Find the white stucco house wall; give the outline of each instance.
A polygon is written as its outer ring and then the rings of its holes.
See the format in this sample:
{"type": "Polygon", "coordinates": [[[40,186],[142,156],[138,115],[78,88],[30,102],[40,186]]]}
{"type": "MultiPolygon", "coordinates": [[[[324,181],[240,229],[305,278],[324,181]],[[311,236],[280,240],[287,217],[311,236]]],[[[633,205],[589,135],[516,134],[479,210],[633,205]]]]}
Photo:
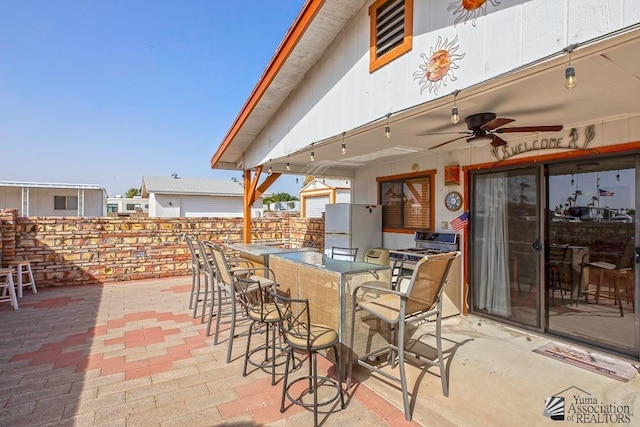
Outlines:
{"type": "Polygon", "coordinates": [[[0,181],[0,209],[17,209],[20,216],[26,217],[30,216],[65,217],[71,216],[86,217],[97,217],[106,215],[106,204],[107,194],[105,189],[98,185],[86,184],[5,181],[0,181]]]}
{"type": "MultiPolygon", "coordinates": [[[[141,197],[149,199],[149,208],[148,213],[149,217],[171,218],[176,217],[243,217],[243,184],[229,180],[218,180],[210,179],[152,176],[143,176],[141,197]]],[[[262,216],[262,199],[259,199],[252,208],[252,217],[262,216]]]]}

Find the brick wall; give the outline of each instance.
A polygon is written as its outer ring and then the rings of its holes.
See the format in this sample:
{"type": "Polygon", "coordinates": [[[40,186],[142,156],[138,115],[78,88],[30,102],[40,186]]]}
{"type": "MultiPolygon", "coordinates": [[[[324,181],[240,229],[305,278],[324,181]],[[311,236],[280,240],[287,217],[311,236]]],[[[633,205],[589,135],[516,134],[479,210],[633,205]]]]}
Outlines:
{"type": "MultiPolygon", "coordinates": [[[[186,275],[190,274],[188,249],[181,235],[187,233],[219,243],[237,243],[242,241],[243,218],[174,218],[170,219],[134,217],[129,218],[19,217],[17,210],[0,210],[0,252],[4,261],[20,258],[30,260],[38,287],[87,284],[186,275]]],[[[324,242],[324,219],[304,219],[290,214],[274,213],[252,221],[252,242],[273,242],[294,247],[300,247],[311,242],[322,249],[324,242]]]]}

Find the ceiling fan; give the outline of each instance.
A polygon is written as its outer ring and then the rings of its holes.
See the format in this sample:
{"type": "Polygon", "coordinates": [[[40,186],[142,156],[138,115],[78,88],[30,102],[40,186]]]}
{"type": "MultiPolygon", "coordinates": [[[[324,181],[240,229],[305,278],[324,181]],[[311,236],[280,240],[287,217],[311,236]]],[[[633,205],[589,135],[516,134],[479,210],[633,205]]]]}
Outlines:
{"type": "MultiPolygon", "coordinates": [[[[469,142],[480,139],[490,139],[492,147],[500,147],[508,143],[496,134],[506,133],[527,132],[531,133],[542,132],[556,132],[563,129],[563,125],[541,126],[526,126],[502,128],[507,124],[514,122],[514,119],[496,117],[498,116],[494,113],[478,113],[466,117],[465,121],[469,130],[468,132],[449,132],[445,134],[458,134],[463,135],[429,148],[434,149],[464,138],[469,142]]],[[[435,135],[444,133],[422,133],[417,136],[435,135]]]]}

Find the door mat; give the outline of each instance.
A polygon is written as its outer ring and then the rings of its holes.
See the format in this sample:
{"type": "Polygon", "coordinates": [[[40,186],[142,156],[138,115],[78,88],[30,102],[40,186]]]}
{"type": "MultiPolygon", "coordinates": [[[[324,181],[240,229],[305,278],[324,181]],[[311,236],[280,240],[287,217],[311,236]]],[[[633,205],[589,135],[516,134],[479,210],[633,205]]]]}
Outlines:
{"type": "Polygon", "coordinates": [[[540,354],[557,359],[570,364],[576,366],[625,382],[629,381],[638,373],[638,369],[629,363],[568,345],[554,342],[550,342],[532,351],[540,354]]]}

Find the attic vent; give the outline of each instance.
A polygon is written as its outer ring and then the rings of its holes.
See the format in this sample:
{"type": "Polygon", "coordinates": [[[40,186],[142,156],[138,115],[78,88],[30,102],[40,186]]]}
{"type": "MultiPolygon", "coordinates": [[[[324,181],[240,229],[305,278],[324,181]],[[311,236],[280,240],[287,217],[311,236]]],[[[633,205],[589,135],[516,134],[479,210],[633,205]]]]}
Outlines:
{"type": "Polygon", "coordinates": [[[413,0],[379,0],[370,6],[369,11],[371,18],[370,72],[378,68],[410,50],[412,46],[412,22],[413,0]]]}
{"type": "Polygon", "coordinates": [[[376,56],[381,56],[388,52],[393,48],[402,44],[404,37],[404,17],[405,7],[404,0],[390,0],[381,7],[378,11],[376,22],[376,56]]]}

